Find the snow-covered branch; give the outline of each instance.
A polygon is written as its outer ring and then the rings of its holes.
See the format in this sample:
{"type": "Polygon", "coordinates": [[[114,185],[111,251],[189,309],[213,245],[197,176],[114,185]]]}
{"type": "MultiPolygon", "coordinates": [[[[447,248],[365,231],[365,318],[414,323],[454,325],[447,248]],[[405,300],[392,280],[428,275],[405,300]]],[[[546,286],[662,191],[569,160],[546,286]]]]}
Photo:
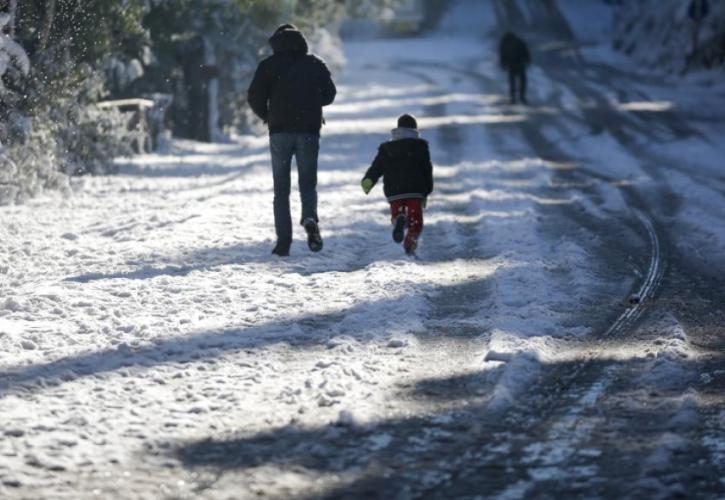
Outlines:
{"type": "MultiPolygon", "coordinates": [[[[30,61],[23,47],[12,39],[9,35],[5,33],[5,28],[12,25],[13,19],[12,12],[0,14],[0,78],[6,73],[13,62],[23,75],[27,75],[30,70],[30,61]]],[[[0,80],[0,91],[3,87],[2,83],[0,80]]]]}

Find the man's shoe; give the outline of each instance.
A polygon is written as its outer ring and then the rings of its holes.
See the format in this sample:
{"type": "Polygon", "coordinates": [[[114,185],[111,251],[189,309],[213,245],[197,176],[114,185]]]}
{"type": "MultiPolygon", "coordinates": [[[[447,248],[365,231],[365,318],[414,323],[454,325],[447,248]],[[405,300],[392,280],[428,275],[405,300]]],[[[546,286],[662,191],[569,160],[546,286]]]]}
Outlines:
{"type": "Polygon", "coordinates": [[[281,242],[278,241],[271,253],[280,257],[285,257],[289,256],[289,254],[291,243],[281,242]]]}
{"type": "Polygon", "coordinates": [[[318,252],[322,250],[323,246],[323,241],[320,234],[319,227],[316,221],[310,218],[305,220],[303,225],[308,237],[308,245],[309,249],[313,252],[318,252]]]}
{"type": "Polygon", "coordinates": [[[398,244],[402,242],[404,238],[404,233],[406,221],[406,217],[404,214],[400,214],[395,218],[394,228],[392,234],[393,240],[398,244]]]}

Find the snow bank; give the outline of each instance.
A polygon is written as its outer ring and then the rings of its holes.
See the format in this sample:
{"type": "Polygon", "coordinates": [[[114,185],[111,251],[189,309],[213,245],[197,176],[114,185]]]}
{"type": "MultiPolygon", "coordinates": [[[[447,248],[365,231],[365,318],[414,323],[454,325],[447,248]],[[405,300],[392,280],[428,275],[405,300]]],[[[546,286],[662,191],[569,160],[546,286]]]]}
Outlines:
{"type": "MultiPolygon", "coordinates": [[[[688,59],[692,51],[692,35],[694,24],[688,15],[689,1],[675,0],[645,0],[637,2],[624,2],[617,10],[615,21],[615,47],[636,59],[638,63],[647,67],[672,73],[679,72],[687,68],[701,69],[703,63],[688,59]]],[[[722,68],[723,54],[722,42],[715,38],[725,36],[723,29],[725,22],[725,3],[710,0],[710,15],[706,17],[701,28],[700,39],[702,46],[707,49],[708,44],[713,44],[714,57],[719,57],[722,68]]],[[[700,54],[698,59],[704,55],[700,54]]]]}
{"type": "Polygon", "coordinates": [[[562,13],[568,21],[569,26],[577,39],[584,44],[610,42],[612,38],[615,12],[615,7],[607,3],[603,0],[589,0],[585,1],[577,0],[558,0],[557,3],[562,13]]]}

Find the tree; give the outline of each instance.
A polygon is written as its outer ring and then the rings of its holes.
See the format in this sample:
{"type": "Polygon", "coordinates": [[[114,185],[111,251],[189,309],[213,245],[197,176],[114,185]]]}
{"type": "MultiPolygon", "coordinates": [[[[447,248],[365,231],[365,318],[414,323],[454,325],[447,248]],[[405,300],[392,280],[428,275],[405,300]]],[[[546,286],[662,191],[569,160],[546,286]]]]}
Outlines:
{"type": "Polygon", "coordinates": [[[336,40],[338,21],[347,16],[373,15],[384,6],[392,5],[398,0],[279,0],[272,2],[261,0],[153,0],[142,23],[149,33],[155,63],[149,68],[142,87],[147,91],[160,91],[173,94],[175,102],[173,110],[174,132],[179,135],[202,140],[213,140],[219,136],[219,129],[246,129],[251,118],[246,102],[246,90],[260,57],[268,49],[267,40],[271,31],[282,22],[293,22],[307,33],[319,52],[322,41],[336,40]]]}
{"type": "Polygon", "coordinates": [[[0,0],[2,31],[0,35],[0,63],[2,78],[0,106],[0,127],[5,147],[3,169],[15,172],[0,182],[8,181],[4,202],[14,202],[49,186],[57,187],[67,185],[63,173],[102,172],[112,166],[112,157],[126,151],[124,119],[117,114],[98,111],[93,105],[108,94],[103,68],[107,61],[116,57],[128,60],[140,52],[144,45],[145,33],[141,26],[142,0],[31,0],[24,1],[0,0]],[[15,36],[13,41],[9,35],[12,30],[15,36]]]}

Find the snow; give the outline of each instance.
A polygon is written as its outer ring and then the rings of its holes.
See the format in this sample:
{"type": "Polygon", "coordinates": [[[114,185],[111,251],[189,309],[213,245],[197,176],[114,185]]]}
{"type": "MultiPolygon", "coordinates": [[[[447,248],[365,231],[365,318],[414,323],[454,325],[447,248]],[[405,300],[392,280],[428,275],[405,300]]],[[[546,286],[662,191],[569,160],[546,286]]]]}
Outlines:
{"type": "Polygon", "coordinates": [[[561,11],[567,19],[577,41],[583,44],[604,43],[608,43],[612,37],[612,27],[614,20],[614,8],[603,1],[560,0],[558,2],[561,11]]]}
{"type": "MultiPolygon", "coordinates": [[[[329,111],[322,147],[320,180],[322,228],[327,247],[321,255],[310,255],[298,239],[288,261],[272,259],[271,179],[265,140],[243,139],[238,144],[214,146],[177,142],[169,153],[121,160],[121,176],[88,178],[82,191],[67,199],[40,199],[28,205],[7,208],[2,243],[4,265],[0,337],[3,378],[1,404],[6,428],[22,430],[23,436],[6,440],[0,471],[12,470],[23,485],[42,481],[35,471],[95,467],[112,459],[127,467],[143,443],[192,440],[206,436],[211,422],[218,429],[260,432],[295,422],[309,427],[331,421],[364,423],[410,410],[391,399],[395,382],[432,375],[424,360],[430,356],[414,335],[427,329],[427,318],[439,297],[475,286],[498,290],[493,301],[482,291],[480,310],[465,321],[482,336],[482,354],[459,366],[441,365],[439,371],[479,369],[488,332],[498,328],[515,338],[583,332],[560,325],[567,293],[551,284],[549,269],[570,268],[573,280],[566,287],[588,287],[588,256],[570,240],[564,253],[547,246],[536,233],[538,203],[570,203],[529,194],[530,187],[546,182],[549,166],[535,159],[498,160],[481,137],[482,125],[512,118],[499,112],[495,100],[469,87],[449,96],[399,73],[385,87],[369,88],[355,76],[362,71],[383,82],[392,74],[385,68],[369,69],[369,44],[349,45],[347,57],[352,63],[343,82],[340,103],[329,111]],[[439,187],[432,198],[419,260],[408,260],[390,240],[385,201],[377,191],[366,198],[359,190],[359,179],[400,112],[420,114],[423,134],[431,140],[439,187]],[[475,160],[447,165],[436,130],[450,125],[466,125],[465,148],[475,160]],[[469,240],[461,231],[465,223],[479,228],[486,241],[469,240]],[[446,117],[426,116],[426,106],[446,105],[446,117]],[[37,450],[31,469],[23,458],[31,449],[37,450]],[[363,119],[337,119],[364,109],[363,119]],[[510,183],[510,171],[524,180],[510,183]],[[382,101],[397,93],[405,99],[382,101]],[[53,443],[53,453],[39,443],[53,443]]],[[[430,57],[445,57],[446,51],[476,54],[479,40],[433,40],[430,57]]],[[[520,373],[516,361],[502,383],[520,386],[531,375],[527,360],[520,373]]],[[[383,42],[391,54],[409,52],[409,41],[383,42]]],[[[373,446],[385,446],[382,437],[373,446]]]]}
{"type": "MultiPolygon", "coordinates": [[[[4,76],[12,61],[24,75],[30,71],[30,61],[24,49],[16,42],[9,37],[3,30],[13,19],[13,14],[9,13],[0,13],[0,76],[4,76]]],[[[2,82],[0,82],[0,93],[6,90],[2,82]]]]}
{"type": "MultiPolygon", "coordinates": [[[[512,108],[474,79],[460,77],[460,69],[487,73],[495,63],[478,59],[495,50],[495,40],[480,38],[473,29],[457,31],[445,23],[441,33],[425,38],[347,42],[338,102],[327,110],[320,160],[320,217],[325,249],[319,256],[308,253],[298,228],[290,259],[273,258],[272,184],[266,137],[238,137],[233,144],[207,145],[175,140],[164,153],[120,159],[121,175],[89,177],[72,197],[45,196],[20,206],[3,207],[0,234],[0,428],[0,496],[40,494],[115,496],[193,496],[196,486],[184,472],[173,450],[200,442],[324,429],[363,428],[414,415],[445,423],[448,413],[467,404],[461,400],[418,401],[400,389],[438,379],[480,374],[483,407],[497,413],[527,403],[519,397],[551,365],[590,359],[643,360],[651,369],[640,381],[646,389],[683,373],[680,360],[694,355],[676,318],[664,317],[655,334],[615,343],[592,355],[586,344],[602,325],[599,318],[582,317],[581,310],[608,310],[628,297],[636,276],[605,284],[603,264],[591,250],[599,242],[591,233],[546,232],[559,206],[601,216],[629,210],[618,185],[650,182],[646,168],[609,133],[590,135],[585,125],[573,119],[569,130],[547,128],[541,133],[598,175],[598,199],[550,189],[562,164],[535,156],[519,134],[497,135],[492,131],[526,122],[531,115],[552,110],[512,108]],[[431,142],[436,179],[418,259],[409,259],[390,240],[389,214],[380,189],[364,197],[358,181],[402,112],[418,114],[423,136],[431,142]],[[455,342],[462,335],[470,349],[461,349],[455,342]]],[[[571,456],[598,457],[599,450],[585,446],[597,421],[586,418],[613,381],[605,373],[543,437],[522,450],[532,480],[510,485],[500,498],[523,497],[535,481],[592,477],[598,471],[584,465],[564,472],[557,464],[571,456]]],[[[252,468],[243,493],[314,492],[324,485],[350,484],[364,476],[365,470],[327,471],[264,462],[252,468]]],[[[681,220],[707,234],[704,206],[720,200],[715,190],[677,177],[672,182],[707,198],[683,211],[681,220]]],[[[678,437],[664,435],[646,464],[655,470],[679,449],[678,437]]],[[[375,452],[393,446],[394,435],[377,430],[359,445],[375,452]]],[[[678,400],[673,426],[689,425],[696,394],[678,400]]],[[[557,90],[557,84],[539,70],[533,76],[542,98],[557,90]]],[[[221,473],[215,490],[239,495],[239,484],[221,473]]],[[[488,4],[467,2],[476,9],[470,19],[495,19],[488,4]]],[[[571,93],[561,99],[561,109],[587,113],[571,93]]],[[[654,112],[662,112],[672,96],[654,96],[654,112]]],[[[643,105],[615,102],[623,114],[643,105]]],[[[722,455],[721,442],[714,433],[709,442],[722,455]]],[[[293,214],[300,213],[299,200],[292,196],[293,214]]],[[[432,439],[414,436],[423,449],[432,439]]],[[[701,163],[712,164],[717,147],[701,163]]]]}

